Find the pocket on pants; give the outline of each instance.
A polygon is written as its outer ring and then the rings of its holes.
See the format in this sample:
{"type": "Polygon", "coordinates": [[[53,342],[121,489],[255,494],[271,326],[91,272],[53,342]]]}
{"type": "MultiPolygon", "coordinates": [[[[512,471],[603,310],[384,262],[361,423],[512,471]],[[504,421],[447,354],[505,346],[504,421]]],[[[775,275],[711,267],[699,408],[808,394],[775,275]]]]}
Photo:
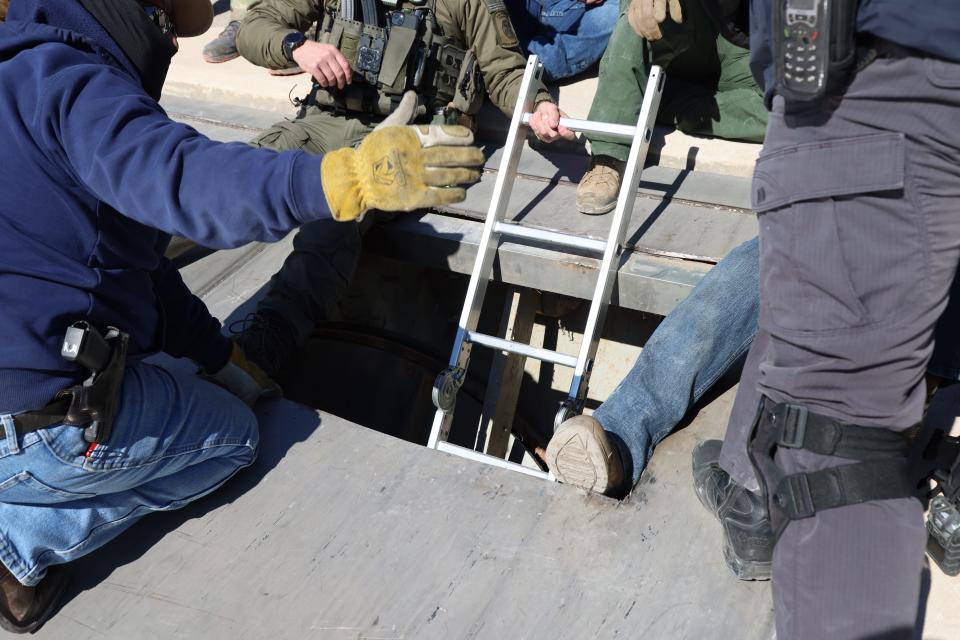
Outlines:
{"type": "Polygon", "coordinates": [[[807,333],[855,329],[886,321],[909,297],[907,285],[914,286],[923,268],[920,223],[905,193],[906,175],[906,147],[902,133],[882,133],[785,147],[758,159],[753,181],[752,201],[759,218],[761,238],[761,283],[765,320],[784,330],[807,333]]]}
{"type": "Polygon", "coordinates": [[[283,121],[275,124],[268,130],[251,140],[250,145],[280,151],[302,149],[311,138],[302,126],[294,121],[283,121]]]}
{"type": "Polygon", "coordinates": [[[16,504],[54,504],[93,497],[96,494],[66,491],[53,487],[40,481],[27,471],[22,471],[0,482],[0,502],[16,504]]]}
{"type": "Polygon", "coordinates": [[[952,89],[960,88],[960,63],[929,57],[924,59],[924,66],[928,79],[933,85],[941,88],[952,89]]]}

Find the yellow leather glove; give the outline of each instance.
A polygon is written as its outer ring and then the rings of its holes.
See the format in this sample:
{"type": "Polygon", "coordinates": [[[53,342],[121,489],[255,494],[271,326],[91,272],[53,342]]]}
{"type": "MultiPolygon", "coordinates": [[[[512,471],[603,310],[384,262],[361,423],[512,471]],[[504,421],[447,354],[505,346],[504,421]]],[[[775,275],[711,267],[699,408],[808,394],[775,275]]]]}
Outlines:
{"type": "Polygon", "coordinates": [[[678,24],[683,22],[683,18],[680,0],[632,0],[628,12],[628,22],[637,34],[650,41],[662,39],[662,32],[659,25],[666,19],[669,7],[670,18],[678,24]]]}
{"type": "Polygon", "coordinates": [[[452,185],[472,184],[479,180],[484,159],[482,152],[473,145],[473,133],[465,127],[446,125],[415,125],[411,126],[387,126],[371,132],[357,148],[343,148],[326,154],[321,165],[321,177],[327,203],[335,220],[342,221],[355,220],[370,209],[389,211],[406,211],[463,201],[466,189],[452,185]]]}
{"type": "Polygon", "coordinates": [[[215,373],[205,375],[204,377],[234,394],[251,408],[260,397],[273,397],[280,396],[282,392],[278,384],[271,379],[258,365],[248,359],[239,345],[234,341],[228,363],[215,373]]]}

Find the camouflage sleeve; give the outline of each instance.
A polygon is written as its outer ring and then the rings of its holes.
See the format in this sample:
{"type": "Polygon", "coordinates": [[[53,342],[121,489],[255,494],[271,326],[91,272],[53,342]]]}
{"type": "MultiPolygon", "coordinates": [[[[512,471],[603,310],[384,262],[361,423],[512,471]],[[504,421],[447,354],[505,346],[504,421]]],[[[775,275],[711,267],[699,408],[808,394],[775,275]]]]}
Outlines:
{"type": "MultiPolygon", "coordinates": [[[[474,51],[486,86],[487,93],[493,103],[508,116],[512,116],[526,66],[526,60],[521,51],[516,33],[512,25],[503,0],[439,0],[436,7],[438,20],[447,35],[460,37],[466,46],[474,51]]],[[[545,88],[541,88],[534,103],[554,100],[545,88]]]]}
{"type": "Polygon", "coordinates": [[[259,66],[275,69],[287,67],[289,63],[283,52],[282,43],[285,36],[293,31],[306,32],[322,13],[323,0],[258,0],[252,4],[247,12],[237,37],[237,46],[240,53],[245,59],[259,66]]]}

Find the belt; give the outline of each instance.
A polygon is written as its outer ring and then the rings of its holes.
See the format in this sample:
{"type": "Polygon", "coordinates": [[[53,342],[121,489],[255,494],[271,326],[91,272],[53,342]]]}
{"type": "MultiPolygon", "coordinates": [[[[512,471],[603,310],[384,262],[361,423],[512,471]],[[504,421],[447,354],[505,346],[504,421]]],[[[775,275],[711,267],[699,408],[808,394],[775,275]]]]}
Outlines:
{"type": "MultiPolygon", "coordinates": [[[[63,422],[69,409],[72,399],[69,394],[52,401],[40,409],[32,411],[25,412],[12,416],[15,429],[18,434],[24,434],[52,426],[63,422]]],[[[0,422],[0,438],[5,438],[7,434],[4,426],[0,422]]]]}

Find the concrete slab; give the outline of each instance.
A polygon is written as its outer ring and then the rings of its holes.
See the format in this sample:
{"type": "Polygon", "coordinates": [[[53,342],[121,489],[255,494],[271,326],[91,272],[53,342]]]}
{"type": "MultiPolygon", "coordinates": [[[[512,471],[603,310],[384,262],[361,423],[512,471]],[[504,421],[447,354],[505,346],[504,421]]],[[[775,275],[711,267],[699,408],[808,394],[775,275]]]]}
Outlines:
{"type": "MultiPolygon", "coordinates": [[[[621,503],[567,487],[472,463],[383,435],[284,400],[267,401],[258,407],[263,437],[259,460],[219,491],[179,512],[151,515],[109,545],[74,564],[74,580],[64,606],[36,637],[54,640],[188,638],[243,640],[264,638],[477,639],[687,638],[724,637],[763,640],[773,637],[769,586],[737,582],[725,571],[719,550],[719,527],[697,503],[689,481],[690,451],[698,439],[718,436],[732,397],[729,393],[662,445],[633,497],[621,503]]],[[[186,281],[221,319],[241,317],[283,253],[253,246],[208,256],[182,270],[186,281]]]]}
{"type": "Polygon", "coordinates": [[[265,436],[260,460],[219,492],[180,512],[151,516],[114,543],[78,563],[70,600],[37,637],[50,639],[155,638],[257,639],[262,638],[439,638],[692,638],[721,637],[764,640],[772,637],[769,588],[764,584],[739,583],[725,572],[718,549],[719,531],[690,491],[687,464],[694,429],[680,435],[664,451],[631,501],[620,503],[433,452],[288,403],[271,402],[259,410],[265,436]]]}

